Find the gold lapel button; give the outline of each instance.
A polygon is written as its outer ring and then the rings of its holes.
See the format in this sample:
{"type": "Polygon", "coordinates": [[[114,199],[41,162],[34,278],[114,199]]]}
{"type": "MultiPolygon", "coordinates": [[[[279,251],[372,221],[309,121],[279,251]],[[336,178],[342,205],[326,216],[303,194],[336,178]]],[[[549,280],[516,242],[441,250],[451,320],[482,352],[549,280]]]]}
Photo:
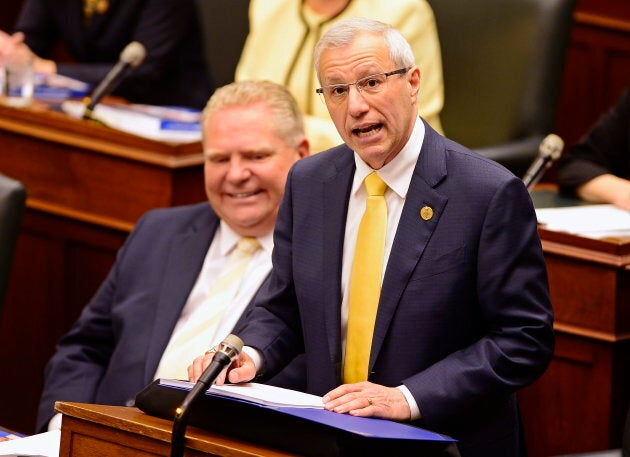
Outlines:
{"type": "Polygon", "coordinates": [[[420,211],[420,215],[423,220],[427,221],[431,219],[433,217],[434,213],[432,208],[428,206],[424,206],[420,211]]]}

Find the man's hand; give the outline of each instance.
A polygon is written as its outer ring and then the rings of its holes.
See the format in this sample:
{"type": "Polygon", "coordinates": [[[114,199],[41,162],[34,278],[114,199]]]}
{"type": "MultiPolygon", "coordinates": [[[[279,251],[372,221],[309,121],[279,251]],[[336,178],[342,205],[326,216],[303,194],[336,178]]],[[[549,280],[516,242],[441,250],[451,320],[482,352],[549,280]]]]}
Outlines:
{"type": "Polygon", "coordinates": [[[10,66],[14,66],[23,67],[32,65],[33,69],[36,73],[49,74],[53,74],[57,73],[56,63],[51,60],[41,58],[34,54],[30,48],[24,42],[25,38],[23,32],[16,32],[12,36],[0,30],[0,58],[10,66]]]}
{"type": "Polygon", "coordinates": [[[344,384],[327,393],[323,398],[325,409],[339,413],[347,413],[354,416],[367,417],[371,416],[399,421],[405,421],[411,419],[411,411],[409,405],[402,392],[397,388],[391,388],[368,382],[361,382],[353,384],[344,384]]]}
{"type": "MultiPolygon", "coordinates": [[[[220,373],[215,382],[216,385],[223,385],[226,381],[226,373],[228,383],[239,383],[251,381],[256,375],[256,367],[251,357],[244,352],[241,352],[236,360],[225,370],[220,373]]],[[[215,353],[210,351],[202,356],[198,357],[193,360],[192,364],[188,366],[188,373],[189,381],[196,382],[209,365],[213,358],[215,353]]]]}

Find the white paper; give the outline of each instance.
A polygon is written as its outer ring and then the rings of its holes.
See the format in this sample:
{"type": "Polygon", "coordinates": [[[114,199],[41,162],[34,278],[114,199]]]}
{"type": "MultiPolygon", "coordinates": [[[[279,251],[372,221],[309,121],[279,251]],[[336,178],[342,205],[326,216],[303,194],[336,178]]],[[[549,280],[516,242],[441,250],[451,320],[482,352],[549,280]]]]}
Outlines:
{"type": "MultiPolygon", "coordinates": [[[[167,129],[162,128],[164,119],[148,113],[139,111],[133,108],[125,108],[124,105],[112,106],[100,104],[93,109],[92,118],[99,121],[112,128],[146,138],[161,141],[180,143],[188,143],[201,141],[201,130],[167,129]]],[[[67,114],[78,119],[82,118],[85,108],[83,103],[76,101],[67,101],[62,103],[62,110],[67,114]]]]}
{"type": "Polygon", "coordinates": [[[537,209],[536,211],[538,222],[549,230],[566,232],[594,238],[600,238],[609,236],[624,237],[630,236],[630,212],[608,204],[592,205],[537,209]]]}
{"type": "Polygon", "coordinates": [[[57,430],[29,436],[23,438],[8,440],[10,441],[0,442],[0,456],[13,454],[22,455],[39,455],[49,457],[58,457],[60,446],[60,431],[57,430]]]}
{"type": "MultiPolygon", "coordinates": [[[[322,397],[298,391],[257,383],[245,383],[241,384],[234,384],[219,386],[214,385],[208,390],[215,394],[244,400],[273,407],[291,407],[323,409],[323,402],[322,397]]],[[[185,389],[190,390],[194,384],[186,381],[173,380],[169,379],[159,379],[162,384],[185,389]]]]}

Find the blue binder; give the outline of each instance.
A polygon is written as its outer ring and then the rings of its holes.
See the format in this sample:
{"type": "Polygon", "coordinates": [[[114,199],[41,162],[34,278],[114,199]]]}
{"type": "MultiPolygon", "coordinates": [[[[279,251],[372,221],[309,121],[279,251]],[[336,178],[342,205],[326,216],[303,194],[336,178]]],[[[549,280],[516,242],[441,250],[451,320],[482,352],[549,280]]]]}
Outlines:
{"type": "MultiPolygon", "coordinates": [[[[308,456],[352,456],[415,455],[423,457],[453,456],[458,454],[452,438],[414,426],[377,418],[365,418],[336,413],[321,409],[269,406],[250,401],[227,397],[208,390],[191,409],[190,424],[212,431],[308,456]]],[[[156,380],[136,396],[136,406],[145,413],[172,420],[175,410],[181,403],[189,389],[183,386],[174,387],[168,380],[156,380]]]]}

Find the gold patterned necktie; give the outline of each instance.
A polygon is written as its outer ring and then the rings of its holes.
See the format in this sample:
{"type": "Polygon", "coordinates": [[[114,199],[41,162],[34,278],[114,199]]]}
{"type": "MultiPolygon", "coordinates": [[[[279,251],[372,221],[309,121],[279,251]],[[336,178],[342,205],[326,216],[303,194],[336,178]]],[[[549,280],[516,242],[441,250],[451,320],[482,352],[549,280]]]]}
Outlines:
{"type": "Polygon", "coordinates": [[[368,195],[364,214],[360,222],[351,272],[349,290],[349,304],[347,334],[343,378],[343,383],[354,383],[367,380],[370,354],[376,316],[380,295],[387,224],[387,208],[384,194],[387,186],[376,173],[372,173],[366,177],[364,182],[368,195]]]}
{"type": "Polygon", "coordinates": [[[173,336],[167,346],[155,376],[157,378],[164,378],[187,379],[187,367],[193,359],[212,345],[211,339],[220,325],[225,312],[232,304],[252,257],[260,247],[258,239],[250,237],[244,237],[238,241],[237,245],[229,255],[228,261],[204,300],[203,309],[204,314],[202,319],[189,319],[182,329],[173,336]]]}

